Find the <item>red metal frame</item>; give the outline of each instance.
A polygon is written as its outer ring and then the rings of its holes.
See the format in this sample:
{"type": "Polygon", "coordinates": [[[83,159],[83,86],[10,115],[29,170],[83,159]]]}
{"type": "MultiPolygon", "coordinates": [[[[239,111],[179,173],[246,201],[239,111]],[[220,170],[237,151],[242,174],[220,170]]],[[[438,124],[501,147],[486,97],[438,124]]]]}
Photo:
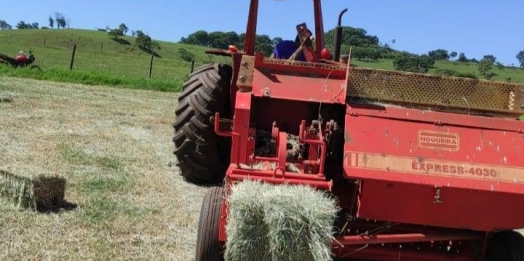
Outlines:
{"type": "MultiPolygon", "coordinates": [[[[520,158],[524,153],[524,123],[514,120],[392,107],[375,106],[346,103],[346,87],[350,72],[350,61],[345,65],[330,63],[309,63],[273,60],[254,53],[259,0],[251,0],[243,53],[229,53],[233,59],[233,79],[231,83],[232,120],[225,120],[215,113],[214,121],[215,133],[232,138],[231,163],[226,173],[226,194],[235,182],[245,179],[254,179],[276,184],[305,184],[318,189],[329,190],[339,198],[340,206],[348,210],[353,218],[347,224],[352,232],[343,231],[332,243],[333,253],[338,257],[345,257],[383,260],[476,260],[484,255],[492,231],[524,227],[524,205],[514,203],[524,201],[524,161],[520,158]],[[338,106],[344,117],[344,156],[342,173],[325,173],[326,157],[325,125],[308,113],[325,105],[338,106]],[[239,92],[235,82],[243,55],[255,56],[252,92],[239,92]],[[270,131],[277,146],[276,156],[255,156],[255,137],[257,129],[270,131]],[[301,142],[309,145],[308,159],[291,161],[286,158],[286,141],[288,132],[298,136],[301,142]],[[249,167],[260,161],[276,163],[276,168],[253,169],[249,167]],[[462,252],[451,253],[433,246],[446,246],[451,243],[462,252]],[[382,231],[383,222],[392,222],[401,226],[382,231]],[[296,165],[300,173],[293,173],[286,170],[288,162],[296,165]],[[466,168],[474,170],[464,176],[466,168]],[[475,253],[468,249],[479,249],[475,253]]],[[[320,57],[320,51],[324,47],[321,0],[314,0],[316,55],[320,57]]],[[[219,239],[223,244],[226,240],[227,205],[224,200],[220,220],[219,239]]]]}
{"type": "MultiPolygon", "coordinates": [[[[249,11],[245,37],[244,42],[244,54],[251,56],[255,55],[256,34],[257,30],[258,13],[259,5],[259,0],[251,0],[249,11]]],[[[314,9],[315,25],[315,38],[316,44],[315,53],[316,57],[321,57],[320,53],[324,45],[324,33],[323,20],[322,13],[321,0],[313,0],[314,9]]]]}

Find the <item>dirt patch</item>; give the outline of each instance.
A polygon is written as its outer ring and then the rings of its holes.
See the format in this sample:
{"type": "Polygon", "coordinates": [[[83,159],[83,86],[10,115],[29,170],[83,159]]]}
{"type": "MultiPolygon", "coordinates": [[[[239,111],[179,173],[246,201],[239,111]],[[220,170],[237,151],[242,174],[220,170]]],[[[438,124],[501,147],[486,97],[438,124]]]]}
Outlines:
{"type": "Polygon", "coordinates": [[[151,91],[132,90],[58,83],[0,77],[0,97],[16,97],[15,102],[0,102],[0,169],[34,180],[40,174],[63,177],[66,181],[65,199],[78,205],[73,211],[44,214],[31,211],[22,211],[6,204],[0,204],[0,239],[0,260],[193,260],[199,211],[205,189],[183,182],[173,164],[175,159],[172,153],[172,124],[177,94],[151,91]]]}

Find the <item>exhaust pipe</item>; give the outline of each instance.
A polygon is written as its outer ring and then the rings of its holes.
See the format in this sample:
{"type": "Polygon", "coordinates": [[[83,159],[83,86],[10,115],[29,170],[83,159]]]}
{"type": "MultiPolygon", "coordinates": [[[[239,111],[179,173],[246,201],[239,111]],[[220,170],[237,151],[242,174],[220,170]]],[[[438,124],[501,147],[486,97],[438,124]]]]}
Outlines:
{"type": "Polygon", "coordinates": [[[349,9],[345,8],[339,15],[338,22],[338,24],[335,30],[334,41],[334,59],[335,61],[339,61],[340,59],[341,45],[342,35],[342,28],[341,23],[342,17],[345,12],[349,9]]]}

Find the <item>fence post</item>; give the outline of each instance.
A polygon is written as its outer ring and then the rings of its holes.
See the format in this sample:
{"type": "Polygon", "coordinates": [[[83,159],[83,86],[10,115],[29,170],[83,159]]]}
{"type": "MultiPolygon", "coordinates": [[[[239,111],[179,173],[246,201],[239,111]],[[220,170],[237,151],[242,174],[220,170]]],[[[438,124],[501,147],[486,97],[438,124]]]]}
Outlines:
{"type": "Polygon", "coordinates": [[[100,49],[101,52],[103,49],[103,42],[101,42],[100,49]]]}
{"type": "Polygon", "coordinates": [[[151,55],[150,63],[149,68],[149,78],[151,78],[152,74],[152,69],[154,56],[154,52],[152,50],[151,55]]]}
{"type": "Polygon", "coordinates": [[[43,41],[44,49],[46,46],[46,39],[44,37],[43,41]]]}
{"type": "Polygon", "coordinates": [[[74,69],[73,68],[74,61],[76,50],[76,42],[73,46],[72,56],[71,59],[70,66],[70,70],[74,69]]]}
{"type": "Polygon", "coordinates": [[[190,72],[193,73],[195,64],[195,60],[193,59],[192,58],[191,64],[191,68],[190,72]]]}

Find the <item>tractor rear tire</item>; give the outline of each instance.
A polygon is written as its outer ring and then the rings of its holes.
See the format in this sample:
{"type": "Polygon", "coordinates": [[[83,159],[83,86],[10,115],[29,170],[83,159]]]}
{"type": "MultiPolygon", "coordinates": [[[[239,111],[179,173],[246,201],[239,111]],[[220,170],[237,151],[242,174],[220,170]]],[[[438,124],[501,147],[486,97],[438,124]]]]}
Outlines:
{"type": "Polygon", "coordinates": [[[200,185],[216,184],[222,181],[229,163],[230,151],[230,143],[229,138],[218,136],[214,131],[214,127],[210,120],[213,115],[218,111],[222,117],[229,117],[230,112],[230,86],[232,70],[231,66],[219,64],[209,64],[196,69],[189,77],[183,87],[183,91],[178,98],[178,103],[175,113],[173,144],[174,142],[174,153],[177,157],[180,173],[186,181],[200,185]]]}
{"type": "Polygon", "coordinates": [[[489,261],[524,261],[524,236],[516,231],[504,231],[498,233],[493,236],[491,243],[488,248],[487,259],[489,261]]]}
{"type": "Polygon", "coordinates": [[[224,259],[221,247],[218,240],[219,226],[221,212],[222,202],[224,195],[224,189],[221,187],[212,187],[207,190],[202,203],[198,228],[196,251],[195,261],[223,261],[224,259]]]}

